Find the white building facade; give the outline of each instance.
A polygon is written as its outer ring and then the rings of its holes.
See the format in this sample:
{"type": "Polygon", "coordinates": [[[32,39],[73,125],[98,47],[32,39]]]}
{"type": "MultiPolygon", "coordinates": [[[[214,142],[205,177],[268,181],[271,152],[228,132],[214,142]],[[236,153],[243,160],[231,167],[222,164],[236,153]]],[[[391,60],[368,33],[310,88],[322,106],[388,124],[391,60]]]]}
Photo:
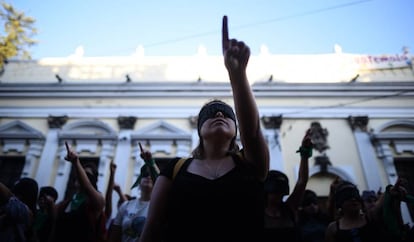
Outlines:
{"type": "MultiPolygon", "coordinates": [[[[221,56],[200,55],[184,57],[151,57],[136,55],[125,57],[95,57],[71,56],[67,58],[49,58],[33,61],[10,61],[0,77],[0,171],[2,182],[10,183],[21,177],[29,176],[36,179],[40,186],[54,186],[59,192],[59,199],[63,199],[68,187],[71,171],[71,164],[63,159],[66,153],[64,142],[68,141],[82,158],[95,160],[99,169],[98,189],[105,194],[108,181],[110,160],[117,164],[115,180],[127,194],[137,195],[129,189],[139,174],[143,162],[140,157],[139,142],[152,152],[160,166],[173,157],[189,155],[198,142],[196,123],[198,111],[203,104],[214,98],[219,98],[233,105],[231,90],[221,56]]],[[[292,188],[297,178],[299,157],[296,151],[306,130],[313,126],[319,133],[314,137],[317,144],[314,155],[310,160],[310,178],[308,187],[322,197],[328,196],[330,183],[337,176],[357,184],[360,190],[378,190],[394,183],[399,176],[409,179],[411,192],[414,192],[414,73],[411,56],[403,55],[371,56],[339,53],[316,55],[274,55],[263,53],[251,57],[248,69],[249,80],[259,108],[263,130],[269,146],[271,158],[271,169],[281,170],[288,175],[292,188]]],[[[404,220],[408,223],[413,223],[414,209],[403,204],[404,220]]]]}

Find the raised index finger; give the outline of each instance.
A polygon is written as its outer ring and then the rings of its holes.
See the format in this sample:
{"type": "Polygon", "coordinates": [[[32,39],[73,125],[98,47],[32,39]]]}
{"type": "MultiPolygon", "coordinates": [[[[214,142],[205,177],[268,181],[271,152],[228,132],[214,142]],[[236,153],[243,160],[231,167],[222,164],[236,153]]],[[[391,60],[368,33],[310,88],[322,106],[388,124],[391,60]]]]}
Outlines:
{"type": "Polygon", "coordinates": [[[228,30],[227,15],[223,16],[222,27],[222,47],[223,55],[228,48],[229,46],[229,37],[228,30]]]}
{"type": "Polygon", "coordinates": [[[143,151],[143,148],[140,142],[139,141],[139,146],[142,154],[143,151]]]}
{"type": "Polygon", "coordinates": [[[70,151],[70,148],[67,142],[68,141],[65,141],[65,145],[68,152],[70,151]]]}

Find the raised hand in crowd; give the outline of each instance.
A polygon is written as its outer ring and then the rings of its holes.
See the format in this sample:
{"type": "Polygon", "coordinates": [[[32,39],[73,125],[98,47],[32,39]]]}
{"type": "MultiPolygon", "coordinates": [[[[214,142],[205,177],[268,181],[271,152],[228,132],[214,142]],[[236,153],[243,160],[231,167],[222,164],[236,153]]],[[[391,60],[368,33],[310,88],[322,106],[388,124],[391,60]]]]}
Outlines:
{"type": "Polygon", "coordinates": [[[158,241],[168,242],[177,241],[184,242],[197,241],[201,242],[214,241],[260,241],[263,229],[263,183],[269,168],[269,153],[266,141],[261,130],[258,109],[246,74],[246,70],[250,54],[250,49],[244,42],[234,39],[229,39],[227,20],[227,15],[222,18],[222,47],[224,59],[224,64],[228,72],[232,91],[235,110],[228,104],[214,97],[201,107],[198,115],[197,124],[199,143],[188,157],[178,157],[171,160],[161,171],[153,190],[148,217],[140,240],[141,242],[158,241]],[[239,131],[242,150],[237,143],[237,131],[239,131]]]}

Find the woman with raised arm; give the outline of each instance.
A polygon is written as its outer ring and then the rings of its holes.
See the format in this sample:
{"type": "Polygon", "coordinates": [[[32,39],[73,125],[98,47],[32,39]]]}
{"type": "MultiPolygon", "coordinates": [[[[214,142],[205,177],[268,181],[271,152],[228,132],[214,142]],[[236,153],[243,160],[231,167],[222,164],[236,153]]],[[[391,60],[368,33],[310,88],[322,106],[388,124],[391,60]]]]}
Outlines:
{"type": "Polygon", "coordinates": [[[57,214],[56,227],[54,241],[66,242],[100,242],[104,240],[105,232],[105,218],[104,212],[105,200],[103,195],[97,190],[98,173],[97,166],[93,163],[88,163],[82,164],[77,153],[72,150],[66,142],[67,153],[65,160],[71,163],[75,171],[76,177],[75,185],[77,190],[75,194],[69,199],[67,199],[57,204],[57,214]]]}
{"type": "Polygon", "coordinates": [[[151,200],[148,216],[140,242],[159,241],[169,242],[176,241],[184,242],[191,241],[205,242],[230,241],[260,241],[263,231],[263,208],[264,204],[263,183],[268,171],[269,163],[269,151],[260,127],[259,113],[246,74],[246,70],[251,51],[243,42],[228,38],[227,17],[223,17],[222,39],[224,62],[229,75],[237,117],[231,106],[220,100],[215,99],[205,104],[201,109],[198,116],[198,126],[199,144],[188,159],[173,158],[166,167],[162,170],[155,184],[151,200]],[[242,149],[236,144],[238,122],[242,149]]]}
{"type": "Polygon", "coordinates": [[[128,242],[137,240],[140,236],[145,223],[148,212],[153,185],[158,175],[158,167],[155,162],[150,151],[143,149],[140,143],[139,144],[141,151],[140,157],[146,162],[141,168],[140,174],[131,189],[136,187],[139,188],[139,197],[127,201],[121,204],[118,210],[116,217],[114,218],[109,231],[109,242],[128,242]]]}

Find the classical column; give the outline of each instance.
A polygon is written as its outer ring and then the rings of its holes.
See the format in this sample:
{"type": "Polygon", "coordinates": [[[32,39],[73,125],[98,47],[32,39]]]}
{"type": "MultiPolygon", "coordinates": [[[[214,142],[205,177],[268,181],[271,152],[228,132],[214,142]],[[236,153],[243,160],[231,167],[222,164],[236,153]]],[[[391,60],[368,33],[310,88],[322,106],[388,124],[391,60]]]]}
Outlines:
{"type": "MultiPolygon", "coordinates": [[[[115,181],[119,184],[124,192],[128,191],[131,187],[128,187],[127,180],[129,172],[129,165],[131,161],[131,134],[134,128],[137,118],[129,116],[131,117],[118,117],[118,125],[120,129],[118,137],[118,142],[115,153],[114,162],[117,166],[115,177],[115,181]]],[[[113,204],[116,204],[116,202],[113,201],[113,204]]]]}
{"type": "Polygon", "coordinates": [[[283,119],[281,115],[277,116],[265,116],[261,118],[264,128],[263,133],[268,144],[270,156],[270,164],[269,168],[272,170],[279,170],[284,172],[283,164],[284,164],[283,158],[281,150],[280,133],[280,129],[283,119]]]}
{"type": "Polygon", "coordinates": [[[114,153],[116,142],[117,141],[111,140],[103,140],[101,145],[101,149],[99,161],[98,171],[99,173],[98,184],[97,184],[99,191],[106,192],[107,187],[106,185],[107,183],[105,178],[109,176],[110,172],[109,168],[111,160],[114,158],[114,153]]]}
{"type": "Polygon", "coordinates": [[[37,159],[40,157],[43,145],[43,141],[37,140],[32,140],[28,142],[30,143],[25,159],[25,164],[22,172],[22,176],[24,177],[29,176],[31,177],[37,159]]]}
{"type": "Polygon", "coordinates": [[[375,150],[371,141],[370,135],[367,130],[369,119],[367,116],[350,116],[348,119],[350,126],[353,131],[354,137],[358,148],[359,156],[361,161],[366,183],[367,183],[367,189],[377,191],[382,185],[380,175],[379,165],[376,158],[376,154],[375,150]]]}
{"type": "Polygon", "coordinates": [[[64,159],[67,153],[67,151],[64,142],[60,142],[62,143],[58,143],[57,155],[58,159],[58,164],[56,177],[53,185],[58,192],[59,192],[59,196],[57,202],[58,202],[62,201],[65,197],[66,190],[71,170],[71,163],[66,161],[65,159],[64,159]]]}
{"type": "Polygon", "coordinates": [[[46,140],[43,149],[40,159],[39,166],[36,173],[35,178],[38,181],[39,187],[52,185],[51,182],[51,178],[50,174],[53,174],[52,170],[54,166],[54,163],[56,156],[58,148],[58,130],[60,130],[63,125],[67,122],[68,118],[67,116],[49,116],[47,119],[49,130],[46,136],[46,140]]]}

